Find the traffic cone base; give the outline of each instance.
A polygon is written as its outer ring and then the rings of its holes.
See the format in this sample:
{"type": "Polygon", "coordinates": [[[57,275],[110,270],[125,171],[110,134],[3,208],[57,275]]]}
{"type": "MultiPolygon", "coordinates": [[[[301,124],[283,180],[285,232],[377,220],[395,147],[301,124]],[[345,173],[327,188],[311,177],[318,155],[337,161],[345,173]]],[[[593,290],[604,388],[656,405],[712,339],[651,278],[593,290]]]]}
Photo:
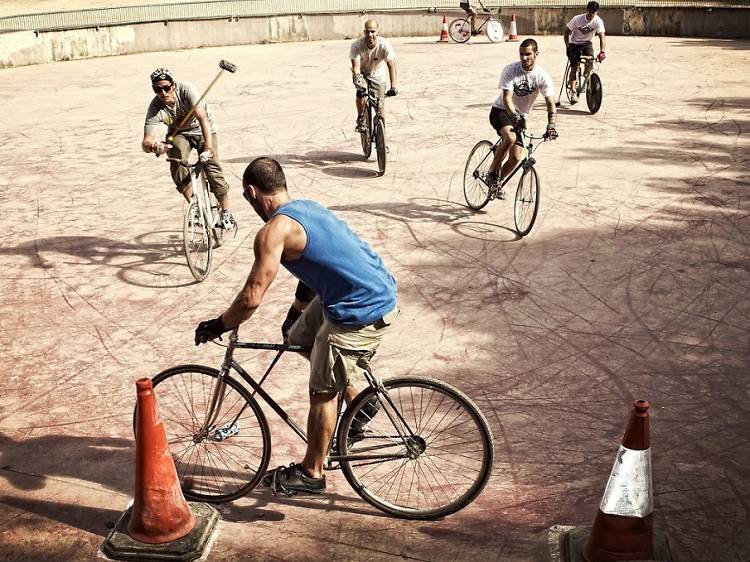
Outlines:
{"type": "Polygon", "coordinates": [[[447,19],[445,15],[444,14],[443,18],[441,31],[439,39],[435,42],[449,42],[449,36],[447,19]]]}
{"type": "Polygon", "coordinates": [[[128,533],[128,527],[131,519],[132,509],[128,509],[121,517],[101,547],[102,553],[112,560],[129,560],[148,561],[152,560],[167,561],[185,561],[196,560],[203,557],[206,552],[219,521],[219,515],[217,510],[208,504],[189,502],[189,507],[196,521],[192,530],[185,536],[177,540],[161,544],[150,544],[142,543],[132,538],[128,533]]]}

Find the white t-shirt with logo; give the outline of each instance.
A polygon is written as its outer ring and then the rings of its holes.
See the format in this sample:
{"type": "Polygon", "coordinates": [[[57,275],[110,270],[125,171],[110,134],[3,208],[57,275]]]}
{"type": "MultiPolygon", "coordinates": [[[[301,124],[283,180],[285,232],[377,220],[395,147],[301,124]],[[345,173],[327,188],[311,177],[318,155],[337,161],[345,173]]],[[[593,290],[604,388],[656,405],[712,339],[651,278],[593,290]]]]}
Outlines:
{"type": "Polygon", "coordinates": [[[592,41],[594,36],[605,32],[604,21],[596,14],[590,22],[586,18],[586,13],[575,16],[566,26],[572,31],[569,42],[575,44],[581,44],[592,41]]]}
{"type": "Polygon", "coordinates": [[[364,75],[368,76],[377,81],[383,82],[386,77],[386,65],[383,64],[384,61],[392,61],[395,57],[395,51],[389,41],[386,40],[381,37],[377,37],[375,47],[372,49],[367,48],[365,36],[351,43],[350,55],[350,59],[355,60],[360,59],[360,70],[364,75]]]}
{"type": "MultiPolygon", "coordinates": [[[[517,61],[506,66],[502,72],[499,84],[499,90],[513,90],[513,103],[517,111],[525,116],[529,113],[540,91],[544,97],[554,97],[554,87],[550,75],[544,70],[536,66],[530,71],[524,71],[521,61],[517,61]]],[[[501,93],[494,101],[492,106],[507,110],[503,102],[503,94],[501,93]]]]}
{"type": "MultiPolygon", "coordinates": [[[[146,134],[153,136],[158,135],[158,126],[163,123],[168,129],[168,134],[173,134],[173,129],[192,108],[200,98],[198,91],[193,85],[183,82],[176,82],[175,87],[176,104],[172,107],[168,106],[157,96],[153,98],[147,110],[144,129],[146,134]]],[[[184,135],[202,138],[202,132],[198,120],[193,115],[179,132],[184,135]]],[[[217,132],[218,128],[212,117],[205,99],[199,105],[206,111],[212,135],[217,132]]]]}

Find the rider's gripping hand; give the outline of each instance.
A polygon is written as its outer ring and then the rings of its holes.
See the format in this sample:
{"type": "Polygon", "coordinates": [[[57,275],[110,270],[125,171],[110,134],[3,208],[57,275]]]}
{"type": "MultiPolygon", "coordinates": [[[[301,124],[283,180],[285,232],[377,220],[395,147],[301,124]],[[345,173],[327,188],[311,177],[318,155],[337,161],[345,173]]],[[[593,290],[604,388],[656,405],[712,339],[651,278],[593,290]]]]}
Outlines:
{"type": "Polygon", "coordinates": [[[513,112],[515,113],[511,114],[512,126],[516,131],[523,131],[525,128],[525,120],[522,115],[517,112],[513,112]]]}
{"type": "Polygon", "coordinates": [[[600,51],[598,55],[597,54],[597,59],[599,63],[603,62],[604,59],[605,61],[606,56],[604,51],[600,51]]]}
{"type": "Polygon", "coordinates": [[[392,97],[397,95],[399,93],[398,92],[397,88],[393,87],[386,92],[386,97],[392,97]]]}
{"type": "Polygon", "coordinates": [[[222,317],[220,316],[215,319],[200,322],[195,331],[195,346],[202,344],[220,337],[221,335],[230,330],[224,324],[222,317]]]}
{"type": "Polygon", "coordinates": [[[208,149],[207,149],[202,152],[201,152],[199,157],[200,161],[200,162],[204,164],[210,160],[214,157],[214,154],[212,150],[208,149]]]}
{"type": "Polygon", "coordinates": [[[151,149],[154,154],[158,157],[163,154],[167,152],[173,145],[163,142],[157,141],[152,144],[151,149]]]}
{"type": "Polygon", "coordinates": [[[282,324],[281,329],[283,340],[286,341],[288,336],[289,331],[296,321],[301,315],[301,311],[297,310],[293,305],[289,309],[286,318],[282,324]]]}
{"type": "Polygon", "coordinates": [[[358,90],[367,90],[367,81],[362,73],[357,73],[353,75],[353,83],[358,90]]]}
{"type": "Polygon", "coordinates": [[[554,140],[558,138],[558,133],[557,133],[555,124],[551,123],[550,122],[547,126],[546,131],[546,135],[550,140],[554,140]]]}

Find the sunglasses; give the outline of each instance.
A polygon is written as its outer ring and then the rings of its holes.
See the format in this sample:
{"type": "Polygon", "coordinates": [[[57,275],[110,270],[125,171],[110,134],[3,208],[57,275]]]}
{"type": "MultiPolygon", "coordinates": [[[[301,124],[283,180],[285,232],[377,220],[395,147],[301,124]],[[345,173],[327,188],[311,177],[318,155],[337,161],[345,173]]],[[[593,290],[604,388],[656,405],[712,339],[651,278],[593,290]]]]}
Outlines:
{"type": "Polygon", "coordinates": [[[167,93],[172,90],[173,86],[173,84],[171,84],[167,86],[160,86],[156,85],[152,86],[154,92],[158,94],[159,93],[167,93]]]}

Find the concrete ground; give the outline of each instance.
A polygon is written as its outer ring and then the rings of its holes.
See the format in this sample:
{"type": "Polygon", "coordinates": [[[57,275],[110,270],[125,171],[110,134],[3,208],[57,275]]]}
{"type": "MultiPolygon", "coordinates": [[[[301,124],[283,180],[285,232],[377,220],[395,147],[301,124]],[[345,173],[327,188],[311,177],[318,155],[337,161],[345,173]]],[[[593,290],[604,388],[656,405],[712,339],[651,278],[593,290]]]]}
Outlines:
{"type": "MultiPolygon", "coordinates": [[[[750,323],[748,156],[750,42],[662,38],[610,37],[602,74],[605,103],[594,117],[582,105],[560,109],[558,142],[543,144],[536,154],[543,187],[540,220],[524,240],[514,234],[511,201],[493,201],[483,212],[473,213],[463,204],[462,179],[465,157],[477,140],[493,137],[487,118],[502,65],[516,60],[518,43],[435,44],[435,38],[397,40],[400,95],[387,103],[389,160],[385,177],[375,177],[376,163],[363,161],[355,128],[347,42],[281,44],[145,54],[3,70],[0,90],[3,103],[0,179],[0,315],[2,322],[0,397],[0,560],[91,560],[132,495],[134,446],[130,427],[136,379],[184,362],[218,365],[222,348],[192,345],[196,322],[222,312],[241,285],[252,263],[252,238],[261,224],[239,195],[244,166],[258,155],[272,155],[285,166],[292,196],[320,200],[353,225],[381,254],[399,282],[401,316],[374,362],[379,374],[439,377],[461,388],[481,406],[495,432],[496,464],[489,486],[471,506],[439,522],[408,522],[384,516],[357,497],[340,474],[329,474],[330,493],[320,498],[276,499],[263,489],[221,508],[222,523],[209,560],[548,560],[547,528],[592,523],[634,399],[651,401],[655,522],[669,536],[676,561],[750,559],[749,347],[750,323]],[[202,88],[214,77],[221,57],[238,64],[238,74],[223,76],[208,98],[221,129],[221,153],[231,185],[240,233],[218,251],[216,268],[205,282],[194,285],[181,251],[182,202],[171,184],[165,162],[139,151],[151,69],[163,65],[202,88]]],[[[241,332],[245,339],[276,341],[295,281],[282,271],[257,315],[241,332]]],[[[283,360],[268,386],[294,415],[305,418],[307,368],[300,358],[283,360]]],[[[302,447],[294,435],[275,420],[272,466],[300,459],[302,447]]],[[[540,37],[540,62],[559,83],[563,65],[561,37],[540,37]]],[[[260,369],[267,356],[245,352],[239,360],[260,369]]],[[[529,127],[541,132],[545,118],[540,105],[529,127]]]]}

